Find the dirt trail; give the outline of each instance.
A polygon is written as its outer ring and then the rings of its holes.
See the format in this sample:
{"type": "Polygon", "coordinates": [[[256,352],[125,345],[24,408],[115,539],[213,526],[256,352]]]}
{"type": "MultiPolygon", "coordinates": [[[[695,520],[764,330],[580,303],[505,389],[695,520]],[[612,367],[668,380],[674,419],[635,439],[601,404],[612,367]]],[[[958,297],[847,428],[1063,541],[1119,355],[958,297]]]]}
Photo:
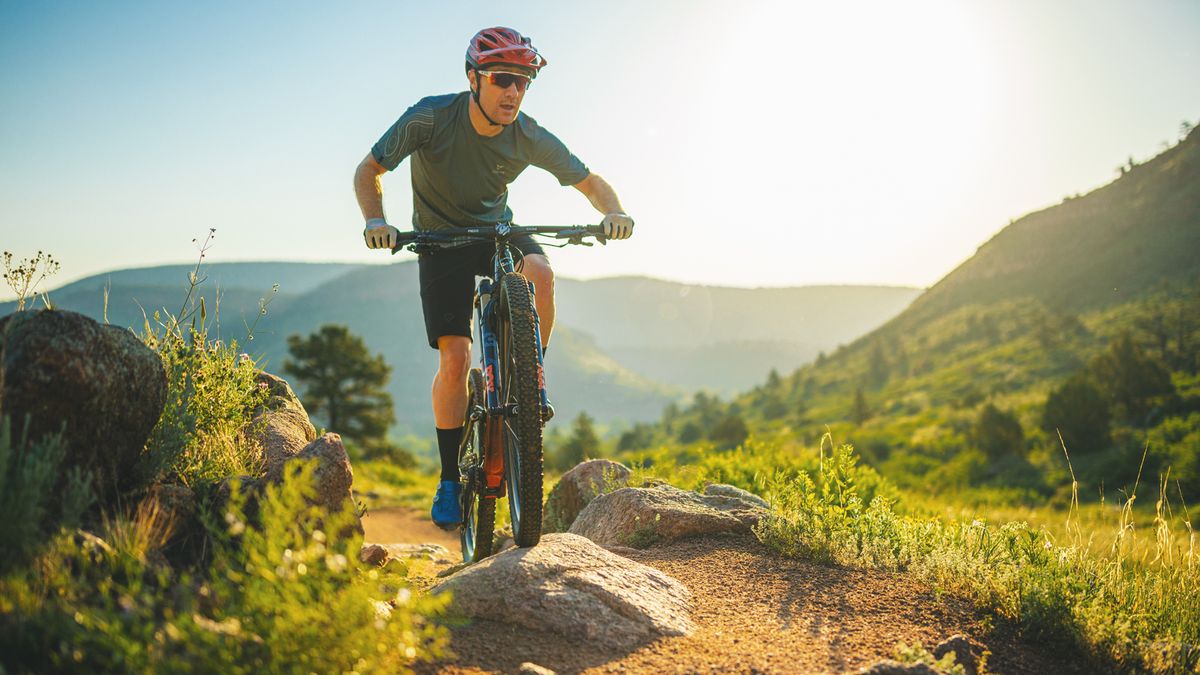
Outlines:
{"type": "MultiPolygon", "coordinates": [[[[467,673],[492,672],[515,673],[522,662],[532,662],[562,673],[675,672],[845,673],[893,656],[897,642],[922,642],[928,649],[956,632],[968,635],[990,648],[989,670],[1000,673],[1065,673],[1086,671],[1050,651],[1022,641],[1008,631],[990,629],[968,601],[943,595],[905,575],[818,565],[781,558],[750,535],[701,537],[656,546],[627,556],[675,577],[692,591],[695,633],[688,637],[662,638],[625,651],[598,648],[581,640],[573,640],[489,621],[453,628],[451,647],[458,657],[420,671],[467,673]]],[[[369,541],[415,543],[438,542],[454,550],[458,540],[438,529],[411,510],[389,509],[374,513],[374,524],[364,520],[369,541]],[[391,541],[371,536],[372,531],[400,537],[391,541]],[[442,539],[419,539],[432,529],[441,534],[442,539]]]]}

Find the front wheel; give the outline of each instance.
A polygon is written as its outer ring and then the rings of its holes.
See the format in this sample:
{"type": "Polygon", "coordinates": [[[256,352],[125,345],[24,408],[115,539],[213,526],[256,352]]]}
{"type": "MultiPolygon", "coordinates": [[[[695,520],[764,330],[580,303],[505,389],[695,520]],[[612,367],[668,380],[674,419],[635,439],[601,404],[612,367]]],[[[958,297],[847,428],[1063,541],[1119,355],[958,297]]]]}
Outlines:
{"type": "Polygon", "coordinates": [[[541,534],[543,483],[542,414],[539,382],[536,325],[533,297],[526,279],[521,274],[511,273],[502,277],[498,300],[498,325],[501,402],[508,412],[504,419],[505,476],[514,541],[520,548],[537,545],[541,534]]]}
{"type": "Polygon", "coordinates": [[[468,408],[464,426],[464,434],[459,453],[459,468],[462,482],[461,503],[463,520],[460,529],[460,541],[464,562],[477,562],[492,554],[496,497],[485,495],[486,477],[483,467],[483,459],[486,449],[486,416],[480,416],[478,412],[486,410],[483,376],[479,368],[470,370],[468,381],[468,408]]]}

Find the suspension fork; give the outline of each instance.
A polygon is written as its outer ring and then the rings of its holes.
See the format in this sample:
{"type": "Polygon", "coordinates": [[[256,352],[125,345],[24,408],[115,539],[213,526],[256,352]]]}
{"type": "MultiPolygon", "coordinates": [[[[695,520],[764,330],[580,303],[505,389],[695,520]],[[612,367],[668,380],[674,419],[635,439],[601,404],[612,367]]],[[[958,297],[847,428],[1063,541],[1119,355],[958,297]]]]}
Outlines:
{"type": "Polygon", "coordinates": [[[499,352],[497,336],[494,329],[494,316],[493,281],[485,278],[478,284],[477,303],[485,392],[485,405],[487,409],[483,418],[480,422],[483,426],[483,447],[481,453],[485,483],[484,495],[488,497],[504,497],[504,441],[503,432],[504,418],[499,409],[501,405],[498,381],[499,352]]]}

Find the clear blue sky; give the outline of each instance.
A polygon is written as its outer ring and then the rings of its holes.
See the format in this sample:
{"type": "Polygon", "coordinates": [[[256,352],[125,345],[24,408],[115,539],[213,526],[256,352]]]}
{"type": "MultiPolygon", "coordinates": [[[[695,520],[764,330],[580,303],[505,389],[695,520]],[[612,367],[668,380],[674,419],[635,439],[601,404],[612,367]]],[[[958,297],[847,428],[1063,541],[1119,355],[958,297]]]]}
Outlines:
{"type": "MultiPolygon", "coordinates": [[[[462,62],[467,38],[484,25],[509,24],[531,36],[551,63],[526,98],[524,110],[562,138],[590,167],[613,183],[639,227],[634,239],[604,248],[564,251],[553,256],[561,275],[645,274],[704,283],[754,286],[836,283],[932,284],[1013,218],[1106,183],[1128,157],[1146,159],[1177,138],[1181,120],[1200,121],[1200,1],[1099,1],[739,2],[494,3],[316,2],[2,2],[0,9],[0,247],[21,256],[50,250],[64,265],[54,285],[104,270],[191,260],[193,238],[217,227],[213,261],[280,259],[385,262],[385,255],[364,249],[350,175],[371,144],[406,107],[422,96],[465,89],[462,62]]],[[[583,197],[532,168],[510,190],[518,223],[563,224],[597,219],[583,197]]],[[[389,218],[403,227],[411,209],[406,163],[384,181],[389,218]]]]}

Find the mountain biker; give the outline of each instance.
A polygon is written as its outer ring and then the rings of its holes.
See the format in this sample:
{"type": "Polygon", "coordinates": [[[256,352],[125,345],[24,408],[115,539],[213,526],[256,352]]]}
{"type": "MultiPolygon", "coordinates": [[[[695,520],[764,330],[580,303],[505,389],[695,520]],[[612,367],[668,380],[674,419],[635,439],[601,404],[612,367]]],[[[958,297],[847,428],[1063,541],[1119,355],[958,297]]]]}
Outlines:
{"type": "MultiPolygon", "coordinates": [[[[559,139],[519,109],[527,89],[547,62],[526,37],[510,27],[494,27],[481,30],[469,40],[465,68],[470,91],[423,98],[405,112],[381,137],[356,169],[354,183],[357,200],[366,222],[363,235],[368,248],[393,248],[399,231],[384,219],[380,176],[411,155],[414,230],[443,230],[512,221],[507,187],[529,164],[547,170],[563,185],[577,188],[602,215],[606,237],[620,239],[631,237],[634,222],[624,211],[613,188],[574,156],[559,139]]],[[[429,345],[440,353],[432,388],[432,403],[442,471],[431,509],[432,521],[446,528],[462,522],[457,458],[467,403],[467,378],[470,368],[472,305],[475,276],[490,274],[494,246],[486,241],[418,255],[420,290],[429,345]]],[[[554,276],[543,248],[528,235],[513,242],[520,251],[519,269],[535,286],[542,344],[548,345],[554,321],[554,276]]]]}

